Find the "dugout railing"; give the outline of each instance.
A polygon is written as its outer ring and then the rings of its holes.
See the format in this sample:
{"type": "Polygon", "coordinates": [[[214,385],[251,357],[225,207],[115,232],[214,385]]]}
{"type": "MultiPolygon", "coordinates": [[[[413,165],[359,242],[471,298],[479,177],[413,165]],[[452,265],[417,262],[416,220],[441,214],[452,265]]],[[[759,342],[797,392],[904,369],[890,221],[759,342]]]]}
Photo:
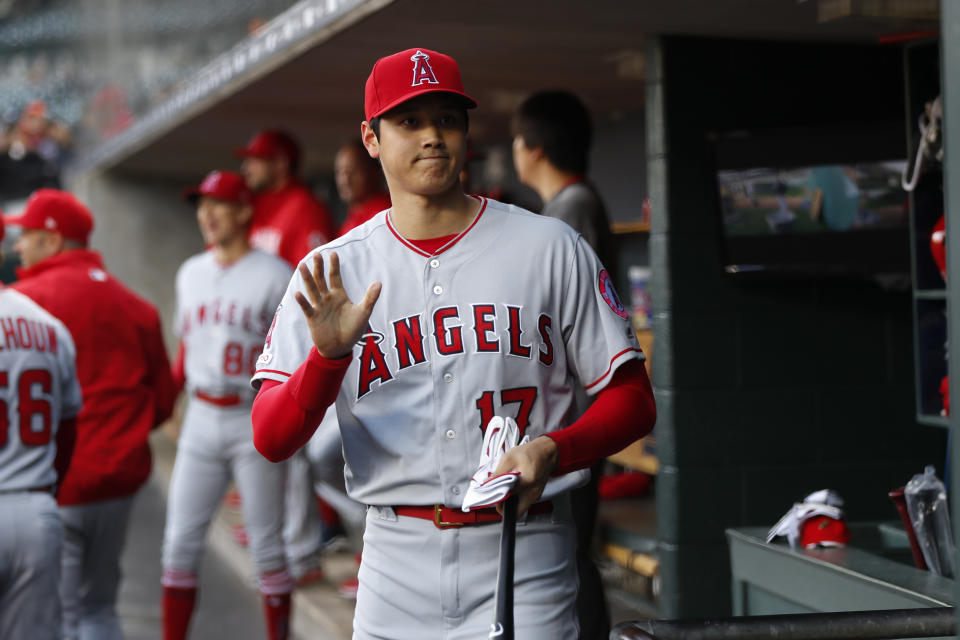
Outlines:
{"type": "Polygon", "coordinates": [[[858,640],[874,640],[904,638],[933,638],[954,636],[957,628],[956,612],[954,607],[859,611],[851,612],[748,616],[709,620],[648,620],[625,622],[614,627],[609,636],[610,640],[858,640]]]}

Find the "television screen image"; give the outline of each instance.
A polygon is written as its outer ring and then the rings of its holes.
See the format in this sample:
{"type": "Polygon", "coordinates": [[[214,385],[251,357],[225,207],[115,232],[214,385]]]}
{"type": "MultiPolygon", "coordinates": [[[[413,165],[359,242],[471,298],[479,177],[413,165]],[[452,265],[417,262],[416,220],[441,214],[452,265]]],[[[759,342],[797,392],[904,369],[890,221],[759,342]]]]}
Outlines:
{"type": "Polygon", "coordinates": [[[862,163],[817,165],[787,168],[763,167],[717,171],[717,177],[724,233],[727,237],[860,231],[874,229],[907,228],[907,195],[899,184],[906,161],[890,160],[862,163]]]}
{"type": "Polygon", "coordinates": [[[724,273],[793,278],[846,277],[908,281],[910,276],[909,197],[900,184],[908,153],[903,124],[898,121],[815,125],[776,129],[738,130],[710,134],[708,141],[713,152],[712,183],[724,273]]]}

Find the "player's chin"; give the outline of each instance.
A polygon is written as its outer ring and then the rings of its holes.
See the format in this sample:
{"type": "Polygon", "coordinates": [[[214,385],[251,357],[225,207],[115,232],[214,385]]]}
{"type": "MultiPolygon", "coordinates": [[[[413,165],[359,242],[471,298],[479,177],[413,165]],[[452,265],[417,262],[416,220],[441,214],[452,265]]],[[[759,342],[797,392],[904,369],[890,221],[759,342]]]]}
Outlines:
{"type": "Polygon", "coordinates": [[[417,191],[423,195],[436,195],[446,193],[455,184],[459,182],[459,174],[451,169],[446,168],[443,170],[429,171],[422,174],[418,183],[418,187],[417,191]]]}
{"type": "Polygon", "coordinates": [[[201,229],[201,235],[204,241],[205,245],[211,245],[215,244],[219,238],[219,232],[215,229],[201,229]]]}

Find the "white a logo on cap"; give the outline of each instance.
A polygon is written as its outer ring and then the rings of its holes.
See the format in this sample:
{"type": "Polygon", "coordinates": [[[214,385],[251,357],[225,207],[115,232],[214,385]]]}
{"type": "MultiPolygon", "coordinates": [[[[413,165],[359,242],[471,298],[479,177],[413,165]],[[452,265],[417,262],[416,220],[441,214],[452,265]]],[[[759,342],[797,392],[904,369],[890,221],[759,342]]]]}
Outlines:
{"type": "Polygon", "coordinates": [[[51,217],[47,217],[44,222],[44,227],[51,230],[55,230],[57,227],[56,221],[51,217]]]}
{"type": "Polygon", "coordinates": [[[418,86],[425,83],[430,84],[440,84],[436,78],[433,70],[429,63],[429,55],[423,53],[419,49],[410,59],[414,62],[413,75],[413,80],[411,86],[418,86]]]}

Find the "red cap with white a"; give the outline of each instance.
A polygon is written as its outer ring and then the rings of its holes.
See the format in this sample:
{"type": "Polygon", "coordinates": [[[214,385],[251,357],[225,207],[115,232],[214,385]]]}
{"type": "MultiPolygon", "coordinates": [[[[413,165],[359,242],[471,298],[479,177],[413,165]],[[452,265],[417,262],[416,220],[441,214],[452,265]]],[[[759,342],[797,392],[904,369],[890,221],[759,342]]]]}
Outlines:
{"type": "Polygon", "coordinates": [[[205,177],[201,184],[184,190],[184,198],[193,203],[201,196],[206,196],[220,200],[237,204],[246,204],[252,202],[252,193],[239,173],[228,171],[214,170],[205,177]]]}
{"type": "Polygon", "coordinates": [[[365,117],[368,122],[404,102],[420,95],[436,92],[442,92],[456,95],[463,99],[468,109],[478,106],[476,101],[465,93],[458,65],[454,59],[450,56],[423,48],[405,50],[380,59],[376,62],[366,82],[365,91],[365,117]]]}
{"type": "Polygon", "coordinates": [[[6,224],[21,227],[26,230],[43,230],[60,233],[64,238],[86,245],[94,224],[92,214],[73,194],[56,189],[44,188],[36,191],[30,196],[24,209],[21,214],[3,217],[6,224]]]}

